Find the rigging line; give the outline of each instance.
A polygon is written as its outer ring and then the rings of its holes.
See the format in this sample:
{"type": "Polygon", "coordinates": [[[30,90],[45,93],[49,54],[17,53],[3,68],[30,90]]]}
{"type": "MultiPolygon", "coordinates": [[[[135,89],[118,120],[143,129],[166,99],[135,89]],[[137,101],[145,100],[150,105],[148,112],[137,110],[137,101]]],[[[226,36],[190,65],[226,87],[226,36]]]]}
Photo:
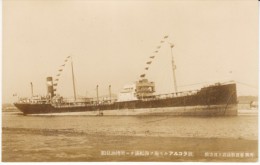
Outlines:
{"type": "Polygon", "coordinates": [[[191,84],[183,85],[177,87],[182,87],[191,86],[195,85],[209,83],[207,82],[202,82],[198,83],[191,84]]]}
{"type": "MultiPolygon", "coordinates": [[[[66,62],[62,64],[64,64],[59,66],[59,68],[58,68],[58,74],[59,74],[59,76],[57,76],[57,73],[56,76],[54,77],[55,78],[55,81],[57,79],[59,80],[60,77],[61,77],[62,73],[65,68],[66,62]]],[[[56,93],[57,93],[57,89],[56,89],[56,93]]],[[[68,57],[65,60],[67,60],[68,57]]],[[[58,86],[58,85],[57,85],[58,86]]],[[[58,87],[57,88],[58,88],[58,87]]]]}
{"type": "Polygon", "coordinates": [[[245,83],[237,81],[235,81],[239,84],[240,84],[253,88],[258,89],[258,87],[245,83]]]}
{"type": "MultiPolygon", "coordinates": [[[[150,68],[150,67],[152,64],[156,55],[157,54],[152,55],[153,57],[154,58],[149,58],[149,60],[146,64],[146,67],[144,68],[149,68],[144,70],[144,74],[141,74],[145,76],[143,77],[147,77],[148,71],[150,68]]],[[[158,53],[159,52],[158,48],[159,49],[164,45],[165,41],[166,39],[167,41],[168,35],[167,35],[165,36],[164,36],[162,40],[160,42],[159,46],[155,47],[157,48],[155,52],[154,50],[154,53],[158,53]]],[[[142,79],[142,76],[141,77],[142,79]]]]}
{"type": "MultiPolygon", "coordinates": [[[[183,87],[196,85],[203,84],[208,85],[213,83],[216,81],[206,81],[208,82],[204,81],[206,82],[201,82],[197,83],[189,84],[179,86],[179,87],[183,87]]],[[[235,82],[233,81],[225,81],[227,82],[222,82],[222,84],[231,82],[235,82]]]]}

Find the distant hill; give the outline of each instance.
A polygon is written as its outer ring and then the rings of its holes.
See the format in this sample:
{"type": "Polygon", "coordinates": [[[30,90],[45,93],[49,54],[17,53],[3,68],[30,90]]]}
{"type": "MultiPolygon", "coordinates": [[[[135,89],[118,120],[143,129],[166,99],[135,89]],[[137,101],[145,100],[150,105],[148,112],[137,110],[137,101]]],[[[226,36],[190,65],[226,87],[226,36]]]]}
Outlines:
{"type": "Polygon", "coordinates": [[[2,108],[13,107],[15,106],[11,103],[3,103],[2,106],[2,108]]]}
{"type": "Polygon", "coordinates": [[[5,103],[3,104],[2,105],[2,110],[5,111],[11,111],[16,110],[16,108],[13,104],[9,103],[5,103]]]}
{"type": "Polygon", "coordinates": [[[259,102],[258,101],[258,96],[238,96],[238,103],[241,104],[249,104],[253,101],[259,102]]]}

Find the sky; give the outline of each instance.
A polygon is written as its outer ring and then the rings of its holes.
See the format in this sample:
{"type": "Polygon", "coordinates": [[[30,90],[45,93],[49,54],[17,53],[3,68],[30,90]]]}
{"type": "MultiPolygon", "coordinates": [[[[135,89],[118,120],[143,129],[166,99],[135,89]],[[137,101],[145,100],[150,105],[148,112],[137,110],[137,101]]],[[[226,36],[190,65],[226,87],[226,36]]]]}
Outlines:
{"type": "MultiPolygon", "coordinates": [[[[31,97],[30,81],[33,85],[35,95],[46,95],[46,77],[51,76],[55,77],[67,56],[72,56],[73,59],[77,96],[95,97],[95,89],[98,84],[100,95],[108,95],[108,86],[112,85],[112,93],[118,94],[124,85],[139,80],[140,75],[144,73],[150,81],[154,81],[157,94],[174,92],[173,78],[172,74],[170,42],[174,44],[173,54],[177,68],[176,75],[178,91],[182,91],[198,89],[206,85],[222,82],[236,81],[238,95],[258,95],[258,2],[253,0],[228,0],[224,1],[214,0],[186,0],[182,1],[174,0],[112,1],[68,0],[3,0],[3,27],[2,88],[2,102],[13,102],[18,99],[12,95],[16,93],[18,97],[31,97]],[[145,72],[146,62],[150,61],[149,57],[153,55],[158,45],[162,46],[154,59],[147,72],[145,72]],[[169,36],[164,43],[159,43],[165,35],[169,36]]],[[[58,82],[57,92],[64,97],[73,97],[73,91],[70,65],[65,65],[58,82]]]]}

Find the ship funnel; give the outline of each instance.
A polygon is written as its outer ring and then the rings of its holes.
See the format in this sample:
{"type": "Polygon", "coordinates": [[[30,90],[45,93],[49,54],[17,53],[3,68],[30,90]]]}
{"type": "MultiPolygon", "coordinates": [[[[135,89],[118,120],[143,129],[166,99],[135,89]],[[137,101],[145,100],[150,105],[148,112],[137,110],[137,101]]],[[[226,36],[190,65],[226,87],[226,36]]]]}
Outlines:
{"type": "Polygon", "coordinates": [[[54,95],[53,82],[53,81],[52,77],[48,77],[46,78],[47,84],[47,95],[50,96],[51,96],[51,99],[54,95]]]}

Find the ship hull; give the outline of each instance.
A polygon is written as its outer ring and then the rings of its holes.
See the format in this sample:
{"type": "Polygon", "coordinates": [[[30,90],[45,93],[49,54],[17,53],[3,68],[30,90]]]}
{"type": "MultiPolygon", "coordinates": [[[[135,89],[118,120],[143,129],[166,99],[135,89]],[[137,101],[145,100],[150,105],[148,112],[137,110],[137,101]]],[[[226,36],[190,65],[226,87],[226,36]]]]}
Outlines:
{"type": "Polygon", "coordinates": [[[155,108],[130,109],[107,110],[103,110],[85,111],[81,109],[77,109],[66,111],[57,110],[47,111],[43,111],[39,113],[31,113],[27,111],[24,111],[24,114],[30,114],[51,115],[63,115],[67,114],[72,115],[79,115],[100,116],[98,115],[107,116],[143,116],[147,115],[156,116],[236,116],[237,114],[237,106],[235,103],[234,105],[230,105],[227,107],[223,105],[200,106],[193,106],[177,107],[155,108]]]}
{"type": "Polygon", "coordinates": [[[200,89],[196,94],[184,95],[179,94],[179,96],[169,97],[158,99],[127,101],[123,102],[117,102],[109,104],[105,104],[91,105],[87,104],[83,105],[75,105],[43,104],[21,103],[15,103],[14,105],[25,114],[56,114],[68,112],[83,112],[87,115],[163,115],[186,116],[232,116],[237,115],[237,105],[236,84],[229,84],[227,85],[220,85],[212,86],[200,89]]]}

